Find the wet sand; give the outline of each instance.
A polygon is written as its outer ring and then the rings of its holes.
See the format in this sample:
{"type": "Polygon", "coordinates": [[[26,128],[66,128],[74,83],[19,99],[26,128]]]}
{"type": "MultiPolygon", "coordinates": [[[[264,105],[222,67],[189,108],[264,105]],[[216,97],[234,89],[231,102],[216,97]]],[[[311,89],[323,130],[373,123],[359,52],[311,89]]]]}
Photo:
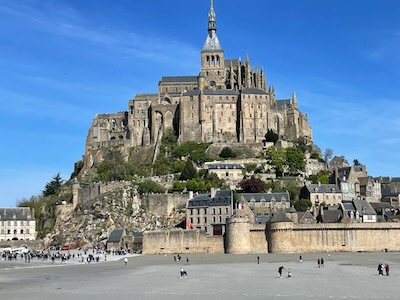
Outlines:
{"type": "Polygon", "coordinates": [[[59,264],[33,263],[29,264],[19,263],[12,266],[0,261],[0,295],[6,299],[107,299],[114,297],[121,299],[175,299],[179,298],[192,299],[354,299],[397,299],[397,285],[400,275],[400,253],[302,253],[303,262],[299,262],[299,254],[267,254],[259,255],[261,264],[257,264],[257,255],[236,255],[216,254],[182,255],[181,262],[175,262],[172,255],[147,255],[130,257],[126,267],[121,257],[110,258],[107,262],[86,264],[70,262],[64,265],[59,264]],[[390,267],[390,276],[378,276],[377,267],[378,263],[388,263],[390,267]],[[281,265],[292,271],[292,278],[286,278],[287,271],[283,272],[284,278],[279,278],[278,269],[281,265]],[[188,273],[188,277],[180,278],[179,271],[182,266],[188,273]],[[316,259],[324,257],[324,268],[318,268],[316,259]],[[190,265],[186,265],[186,257],[189,257],[190,265]]]}

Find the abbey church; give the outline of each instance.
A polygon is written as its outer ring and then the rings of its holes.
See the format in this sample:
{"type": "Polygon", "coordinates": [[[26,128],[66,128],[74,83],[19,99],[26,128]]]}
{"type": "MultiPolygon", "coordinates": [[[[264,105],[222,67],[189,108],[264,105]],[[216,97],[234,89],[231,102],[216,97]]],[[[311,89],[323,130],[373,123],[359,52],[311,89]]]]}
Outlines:
{"type": "MultiPolygon", "coordinates": [[[[120,145],[128,147],[157,145],[166,131],[173,129],[178,137],[178,142],[194,141],[216,143],[242,143],[249,144],[262,142],[268,130],[271,129],[285,140],[295,140],[301,137],[308,141],[312,141],[312,132],[307,116],[299,110],[295,92],[289,99],[277,100],[273,86],[267,86],[264,69],[252,68],[247,54],[245,60],[225,58],[224,50],[217,36],[217,24],[213,1],[211,0],[208,16],[208,24],[206,40],[200,53],[201,67],[199,74],[192,76],[165,76],[158,82],[158,93],[138,94],[128,102],[128,111],[116,113],[96,115],[90,128],[86,143],[85,157],[91,156],[96,149],[120,145]]],[[[89,164],[94,162],[84,162],[89,164]]]]}

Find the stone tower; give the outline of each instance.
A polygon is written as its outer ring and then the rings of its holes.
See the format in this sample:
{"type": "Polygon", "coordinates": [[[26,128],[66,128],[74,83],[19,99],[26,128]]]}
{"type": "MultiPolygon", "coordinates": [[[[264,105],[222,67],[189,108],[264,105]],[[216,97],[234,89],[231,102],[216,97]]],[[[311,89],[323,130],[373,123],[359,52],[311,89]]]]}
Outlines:
{"type": "Polygon", "coordinates": [[[201,70],[200,74],[205,80],[203,88],[210,89],[225,89],[225,84],[226,78],[224,62],[224,52],[218,38],[216,33],[217,29],[216,24],[216,15],[214,9],[213,0],[210,0],[210,10],[208,14],[208,34],[205,42],[201,52],[201,70]]]}

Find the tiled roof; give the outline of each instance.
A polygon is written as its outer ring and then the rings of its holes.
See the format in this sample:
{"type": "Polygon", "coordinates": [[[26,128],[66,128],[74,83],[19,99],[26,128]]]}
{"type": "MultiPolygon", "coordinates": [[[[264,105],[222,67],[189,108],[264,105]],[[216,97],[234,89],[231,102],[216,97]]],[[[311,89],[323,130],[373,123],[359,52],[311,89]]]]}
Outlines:
{"type": "Polygon", "coordinates": [[[4,221],[13,220],[33,220],[35,216],[33,216],[30,208],[28,207],[22,207],[18,208],[0,208],[0,220],[4,221]]]}
{"type": "Polygon", "coordinates": [[[269,221],[269,223],[287,222],[293,223],[293,222],[286,214],[282,212],[277,212],[269,221]]]}
{"type": "Polygon", "coordinates": [[[161,78],[161,82],[176,83],[197,83],[198,79],[198,77],[196,76],[164,76],[161,78]]]}
{"type": "Polygon", "coordinates": [[[243,169],[243,166],[239,164],[231,164],[225,163],[227,164],[220,163],[222,164],[210,164],[208,165],[208,169],[243,169]]]}
{"type": "Polygon", "coordinates": [[[334,184],[308,184],[310,185],[306,185],[306,186],[310,193],[341,193],[340,187],[339,187],[334,184]]]}
{"type": "Polygon", "coordinates": [[[249,202],[252,200],[259,202],[263,200],[267,202],[271,202],[273,200],[280,202],[283,200],[286,201],[290,201],[290,198],[288,193],[238,193],[239,199],[245,198],[243,199],[247,202],[249,202]]]}
{"type": "Polygon", "coordinates": [[[112,243],[119,242],[122,240],[122,239],[124,231],[123,229],[114,229],[110,234],[109,239],[108,237],[108,242],[114,242],[112,243]]]}
{"type": "Polygon", "coordinates": [[[193,198],[188,201],[188,207],[198,207],[219,206],[230,206],[232,203],[232,196],[231,198],[232,192],[229,190],[218,190],[215,195],[212,199],[210,194],[202,194],[194,196],[193,198]]]}

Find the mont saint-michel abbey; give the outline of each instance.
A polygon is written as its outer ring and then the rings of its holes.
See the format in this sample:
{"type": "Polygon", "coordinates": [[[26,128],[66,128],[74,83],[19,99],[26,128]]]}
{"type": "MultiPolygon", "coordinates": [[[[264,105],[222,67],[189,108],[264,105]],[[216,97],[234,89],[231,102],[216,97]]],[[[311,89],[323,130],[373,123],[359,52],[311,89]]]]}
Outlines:
{"type": "Polygon", "coordinates": [[[204,45],[200,52],[201,66],[200,73],[195,76],[163,76],[159,82],[157,93],[139,94],[129,101],[129,111],[112,114],[102,114],[95,117],[89,132],[86,149],[98,149],[107,145],[143,146],[150,145],[156,145],[165,131],[173,129],[178,137],[179,142],[191,141],[221,143],[259,143],[263,141],[268,130],[271,129],[285,139],[292,140],[302,137],[309,142],[312,138],[312,131],[309,125],[307,116],[299,110],[295,92],[289,99],[279,100],[275,98],[274,88],[266,83],[265,73],[263,69],[252,68],[247,54],[245,60],[225,58],[224,50],[217,36],[216,14],[211,0],[208,16],[208,31],[204,45]]]}

